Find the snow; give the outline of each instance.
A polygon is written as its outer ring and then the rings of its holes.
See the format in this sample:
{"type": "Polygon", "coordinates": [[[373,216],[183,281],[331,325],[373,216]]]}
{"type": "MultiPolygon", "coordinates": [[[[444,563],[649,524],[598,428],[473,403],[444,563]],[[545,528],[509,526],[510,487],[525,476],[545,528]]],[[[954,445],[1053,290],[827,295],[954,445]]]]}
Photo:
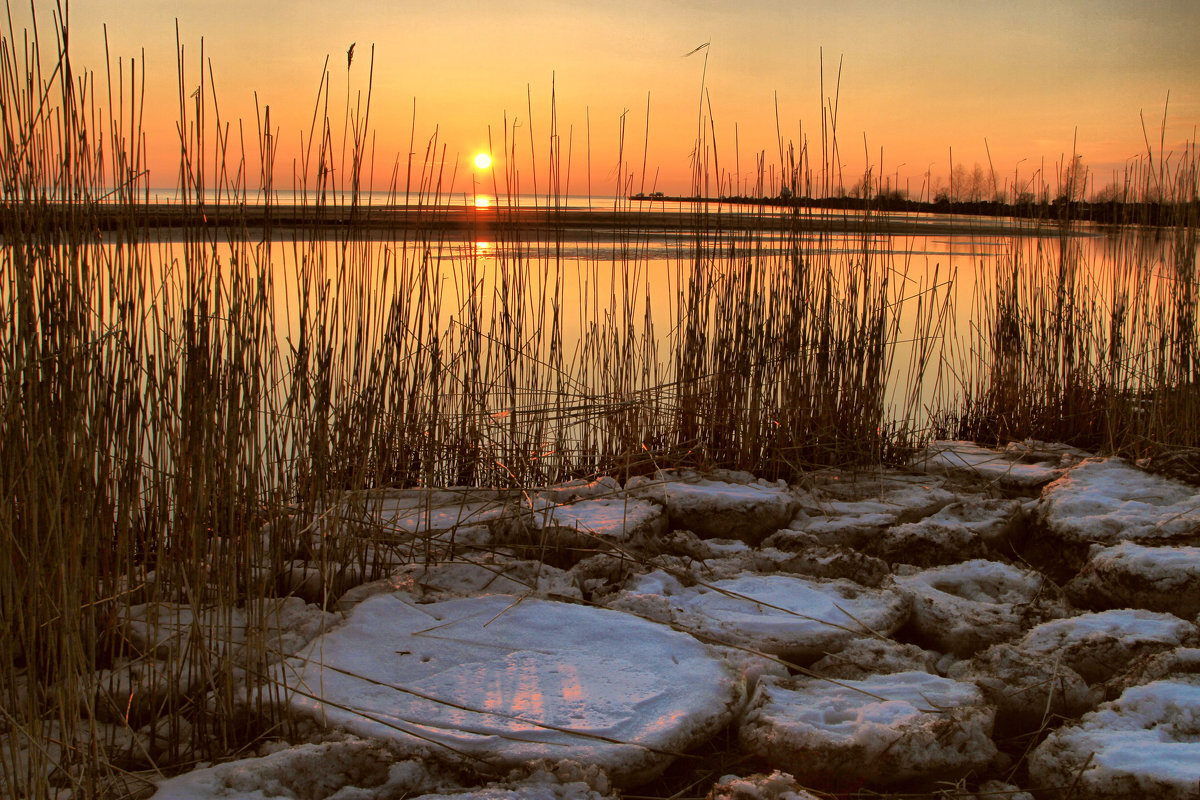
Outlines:
{"type": "Polygon", "coordinates": [[[1024,652],[1061,657],[1063,661],[1090,683],[1107,680],[1130,663],[1135,656],[1157,652],[1194,642],[1200,633],[1195,625],[1169,614],[1135,609],[1123,609],[1084,614],[1079,616],[1046,622],[1033,628],[1014,644],[1024,652]]]}
{"type": "Polygon", "coordinates": [[[374,596],[357,605],[345,624],[314,641],[301,657],[290,660],[283,671],[292,710],[364,736],[383,738],[405,753],[468,761],[473,768],[501,769],[543,758],[568,759],[602,767],[619,783],[638,783],[656,776],[680,752],[701,741],[728,722],[740,702],[737,679],[710,650],[690,636],[626,614],[560,602],[495,595],[418,605],[404,593],[374,596]]]}
{"type": "Polygon", "coordinates": [[[1186,484],[1144,472],[1119,459],[1087,459],[1045,489],[1038,507],[1038,512],[1048,530],[1055,536],[1067,542],[1113,544],[1128,540],[1148,544],[1190,544],[1200,541],[1200,491],[1186,484]]]}
{"type": "Polygon", "coordinates": [[[660,569],[632,580],[626,589],[608,602],[610,606],[668,623],[709,640],[749,648],[803,662],[840,649],[853,639],[878,634],[887,635],[899,627],[908,616],[904,601],[892,591],[864,588],[848,581],[822,581],[789,575],[748,573],[725,579],[687,586],[660,569]]]}
{"type": "Polygon", "coordinates": [[[934,442],[909,463],[912,467],[935,474],[944,474],[994,485],[1005,490],[1023,492],[1033,492],[1061,476],[1065,469],[1086,455],[1081,451],[1061,447],[1049,449],[1036,443],[1012,443],[1002,452],[964,441],[943,440],[934,442]]]}
{"type": "Polygon", "coordinates": [[[1128,798],[1153,796],[1158,800],[1195,799],[1200,783],[1200,678],[1158,681],[1126,690],[1116,701],[1105,703],[1078,722],[1055,731],[1034,751],[1030,759],[1030,776],[1036,787],[1077,784],[1077,796],[1088,798],[1128,798]]]}
{"type": "MultiPolygon", "coordinates": [[[[895,577],[896,587],[911,603],[913,625],[921,635],[928,638],[937,648],[961,656],[967,656],[987,646],[1019,635],[1025,628],[1031,605],[1042,590],[1044,578],[1036,572],[1024,570],[999,562],[984,560],[974,560],[895,577]]],[[[1047,613],[1061,615],[1067,613],[1064,607],[1047,609],[1047,613]]]]}
{"type": "Polygon", "coordinates": [[[640,476],[629,479],[626,488],[630,495],[654,500],[665,507],[672,527],[690,530],[704,538],[739,539],[754,545],[792,520],[797,504],[792,491],[778,485],[759,483],[741,483],[705,478],[689,473],[660,472],[653,476],[640,476]]]}
{"type": "Polygon", "coordinates": [[[923,777],[949,778],[985,766],[997,753],[990,738],[994,712],[984,704],[976,686],[917,671],[838,682],[807,678],[778,679],[764,676],[738,731],[743,747],[764,757],[772,767],[786,770],[802,779],[835,780],[854,778],[881,785],[923,777]]]}
{"type": "Polygon", "coordinates": [[[1130,542],[1124,542],[1112,547],[1094,547],[1084,568],[1066,587],[1068,594],[1077,604],[1096,609],[1119,608],[1138,608],[1168,612],[1184,618],[1191,618],[1200,613],[1200,547],[1150,547],[1130,542]]]}

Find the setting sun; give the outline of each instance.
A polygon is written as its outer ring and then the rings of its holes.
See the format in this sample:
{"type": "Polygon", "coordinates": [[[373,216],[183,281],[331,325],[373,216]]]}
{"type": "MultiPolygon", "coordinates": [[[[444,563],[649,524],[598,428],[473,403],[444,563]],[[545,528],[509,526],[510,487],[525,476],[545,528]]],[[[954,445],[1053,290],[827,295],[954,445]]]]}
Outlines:
{"type": "Polygon", "coordinates": [[[492,163],[491,157],[486,153],[480,153],[474,157],[474,165],[479,169],[486,169],[490,167],[492,163]]]}
{"type": "Polygon", "coordinates": [[[478,208],[487,208],[491,205],[490,198],[483,196],[477,196],[474,201],[474,205],[478,208]]]}

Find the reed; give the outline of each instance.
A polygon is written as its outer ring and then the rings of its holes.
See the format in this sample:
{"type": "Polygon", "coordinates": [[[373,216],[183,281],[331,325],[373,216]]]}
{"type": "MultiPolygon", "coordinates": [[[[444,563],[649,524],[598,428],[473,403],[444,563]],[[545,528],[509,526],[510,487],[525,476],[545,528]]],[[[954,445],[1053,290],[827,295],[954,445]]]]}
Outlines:
{"type": "Polygon", "coordinates": [[[1197,354],[1200,331],[1197,324],[1197,160],[1191,144],[1177,161],[1152,154],[1131,167],[1119,225],[1085,226],[1070,219],[1070,204],[1060,210],[1060,218],[1045,222],[1049,236],[1036,240],[1036,247],[1017,239],[992,273],[979,272],[976,289],[978,328],[966,365],[968,376],[961,381],[947,417],[953,421],[944,429],[954,436],[992,442],[1029,438],[1069,443],[1098,452],[1161,460],[1196,448],[1200,407],[1197,354]],[[1091,242],[1080,237],[1083,232],[1095,237],[1091,242]]]}
{"type": "MultiPolygon", "coordinates": [[[[794,480],[812,467],[897,461],[930,434],[923,417],[943,412],[943,427],[982,439],[1034,435],[1131,452],[1197,439],[1195,150],[1171,170],[1144,168],[1144,200],[1179,213],[1148,251],[1142,238],[1115,236],[1122,266],[1109,294],[1097,294],[1066,228],[1057,253],[1015,251],[994,282],[980,285],[984,323],[971,362],[941,380],[943,407],[921,409],[919,388],[942,353],[948,309],[940,279],[909,275],[908,260],[882,254],[869,213],[847,246],[819,214],[797,211],[785,225],[766,203],[733,229],[718,209],[696,208],[684,237],[659,237],[646,215],[624,208],[628,223],[603,240],[565,233],[561,141],[551,109],[544,227],[530,227],[515,199],[485,215],[454,207],[454,174],[436,133],[414,148],[424,160],[396,165],[387,190],[426,223],[365,231],[363,192],[371,190],[370,69],[356,100],[349,56],[341,137],[328,115],[333,78],[325,65],[292,182],[301,203],[280,208],[270,109],[258,112],[256,148],[246,153],[219,112],[213,65],[178,48],[181,228],[154,228],[142,127],[141,64],[116,58],[103,82],[72,71],[62,19],[54,14],[51,50],[43,51],[37,30],[20,47],[11,28],[0,43],[0,230],[0,494],[0,731],[0,777],[13,796],[116,796],[138,785],[131,776],[231,754],[288,720],[277,718],[256,683],[275,659],[271,602],[293,590],[310,567],[321,577],[307,596],[330,603],[344,580],[371,580],[390,566],[368,527],[311,545],[333,508],[365,513],[366,488],[458,485],[514,490],[597,473],[626,476],[674,466],[725,467],[794,480]],[[256,159],[263,213],[251,229],[245,209],[256,159]],[[141,613],[154,621],[149,639],[132,639],[125,621],[141,613]],[[443,223],[452,211],[474,221],[464,242],[443,223]],[[130,680],[156,687],[151,705],[134,706],[130,680]],[[901,342],[902,319],[915,306],[916,333],[901,342]],[[1160,280],[1140,281],[1148,257],[1160,280]]],[[[779,182],[797,194],[837,185],[836,101],[823,108],[822,165],[814,172],[806,143],[780,148],[779,182]]],[[[518,196],[527,131],[505,123],[502,178],[510,198],[518,196]]],[[[722,184],[713,124],[701,114],[696,185],[722,184]]],[[[759,186],[773,181],[765,154],[759,159],[759,186]]],[[[617,186],[632,188],[633,172],[622,162],[617,186]]]]}

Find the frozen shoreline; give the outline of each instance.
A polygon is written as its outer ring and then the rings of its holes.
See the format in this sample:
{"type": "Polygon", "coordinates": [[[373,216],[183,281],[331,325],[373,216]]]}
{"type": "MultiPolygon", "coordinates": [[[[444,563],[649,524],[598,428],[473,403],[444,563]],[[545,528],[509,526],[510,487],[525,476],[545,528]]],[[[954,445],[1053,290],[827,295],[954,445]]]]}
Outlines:
{"type": "MultiPolygon", "coordinates": [[[[252,608],[195,607],[181,602],[132,607],[122,625],[139,657],[96,676],[94,692],[114,709],[105,717],[132,771],[143,755],[175,774],[154,724],[139,725],[165,697],[187,697],[196,709],[212,705],[203,665],[195,662],[196,635],[209,637],[203,651],[231,662],[245,713],[292,718],[285,733],[259,740],[256,757],[183,772],[159,785],[131,782],[132,795],[167,798],[294,797],[345,800],[404,796],[602,800],[630,788],[647,795],[689,769],[712,798],[804,796],[802,790],[931,791],[950,779],[967,788],[955,797],[1059,797],[1068,778],[1077,798],[1194,797],[1200,753],[1200,664],[1195,543],[1200,540],[1200,490],[1111,460],[1033,442],[996,451],[963,443],[939,443],[905,471],[816,472],[801,487],[763,481],[743,473],[662,473],[620,485],[611,478],[512,493],[483,490],[392,490],[357,495],[335,514],[266,526],[264,538],[299,529],[308,533],[286,577],[295,595],[252,608]],[[330,545],[364,532],[394,566],[382,580],[356,584],[330,545]],[[1046,575],[1075,575],[1066,592],[1046,575]],[[255,671],[264,652],[273,664],[267,677],[255,671]],[[729,740],[722,758],[711,749],[718,734],[729,740]],[[169,664],[190,664],[188,674],[170,674],[169,664]]],[[[21,759],[20,736],[4,739],[5,758],[21,759]]]]}

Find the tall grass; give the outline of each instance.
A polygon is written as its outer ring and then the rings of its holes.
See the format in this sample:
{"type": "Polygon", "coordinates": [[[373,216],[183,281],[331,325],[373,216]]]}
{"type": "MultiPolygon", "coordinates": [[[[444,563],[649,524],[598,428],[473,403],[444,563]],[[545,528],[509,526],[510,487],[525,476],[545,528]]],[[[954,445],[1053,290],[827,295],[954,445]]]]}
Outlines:
{"type": "MultiPolygon", "coordinates": [[[[515,488],[601,473],[625,476],[668,466],[730,467],[790,479],[815,466],[869,464],[900,456],[927,434],[916,420],[917,393],[891,392],[903,346],[914,387],[936,358],[946,308],[928,279],[908,275],[907,260],[880,254],[869,214],[848,251],[820,216],[798,211],[780,229],[778,211],[764,206],[738,218],[698,208],[684,237],[659,239],[648,217],[627,209],[612,237],[580,240],[564,230],[562,144],[551,112],[545,208],[533,218],[512,199],[488,216],[453,208],[454,174],[436,134],[410,148],[425,158],[395,165],[387,191],[428,223],[364,231],[361,192],[371,189],[370,73],[355,98],[349,62],[343,120],[330,119],[332,74],[325,66],[292,180],[301,205],[278,208],[277,141],[267,106],[258,111],[256,146],[246,153],[219,111],[213,66],[178,49],[181,229],[153,228],[142,116],[142,64],[115,59],[104,81],[72,71],[62,20],[55,16],[50,52],[36,30],[20,44],[10,29],[0,45],[0,227],[0,494],[0,705],[7,744],[0,752],[0,774],[9,795],[46,796],[68,787],[82,797],[121,793],[131,771],[166,769],[234,752],[277,723],[252,686],[272,660],[268,598],[288,591],[298,553],[370,578],[386,567],[360,537],[330,541],[315,554],[304,547],[314,526],[354,488],[460,485],[515,488]],[[160,648],[129,640],[120,621],[142,603],[174,614],[185,635],[160,648]],[[147,708],[131,705],[130,673],[171,676],[147,708]],[[473,237],[453,238],[442,223],[450,213],[474,215],[473,237]],[[256,646],[234,648],[234,609],[248,618],[256,646]],[[245,211],[256,173],[265,214],[254,229],[245,211]],[[899,342],[903,312],[916,302],[917,335],[899,342]],[[652,274],[649,253],[670,252],[652,274]]],[[[1162,234],[1172,242],[1158,283],[1134,280],[1146,258],[1132,243],[1119,246],[1130,292],[1100,303],[1066,234],[1058,256],[1014,257],[996,285],[974,362],[950,406],[958,429],[974,435],[1085,439],[1097,416],[1078,413],[1100,398],[1114,405],[1095,441],[1108,445],[1196,436],[1195,152],[1172,173],[1178,220],[1162,234]]],[[[780,148],[779,175],[796,193],[834,184],[836,101],[823,111],[821,168],[814,174],[806,146],[780,148]]],[[[713,127],[700,118],[697,183],[722,182],[713,127]]],[[[517,127],[505,125],[501,177],[511,199],[521,193],[517,127]]],[[[617,186],[634,186],[622,162],[617,186]]],[[[771,183],[764,154],[758,184],[771,183]]]]}
{"type": "Polygon", "coordinates": [[[1162,153],[1155,171],[1153,152],[1130,168],[1121,225],[1087,226],[1071,222],[1069,206],[1059,220],[1047,221],[1049,237],[1014,241],[991,274],[981,270],[975,292],[979,323],[957,397],[948,405],[951,434],[986,442],[1028,438],[1066,442],[1099,452],[1118,453],[1136,459],[1200,447],[1200,324],[1197,314],[1198,251],[1197,152],[1191,144],[1174,164],[1162,153]]]}

